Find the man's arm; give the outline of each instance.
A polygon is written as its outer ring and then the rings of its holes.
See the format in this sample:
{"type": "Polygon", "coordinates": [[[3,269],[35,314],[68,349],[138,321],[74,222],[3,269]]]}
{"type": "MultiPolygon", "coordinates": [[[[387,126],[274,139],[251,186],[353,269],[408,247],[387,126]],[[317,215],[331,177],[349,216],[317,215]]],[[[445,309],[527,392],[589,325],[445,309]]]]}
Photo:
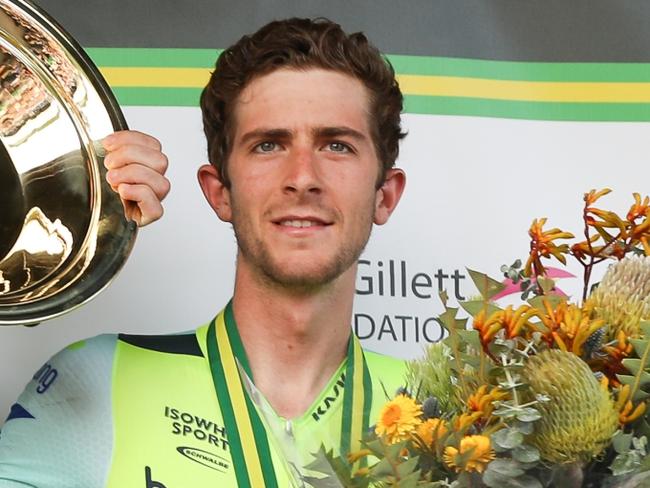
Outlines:
{"type": "Polygon", "coordinates": [[[46,363],[35,374],[11,409],[9,416],[0,432],[0,488],[30,487],[47,488],[101,488],[105,486],[112,453],[112,436],[111,388],[113,358],[116,341],[116,335],[105,335],[74,344],[63,350],[46,363]]]}

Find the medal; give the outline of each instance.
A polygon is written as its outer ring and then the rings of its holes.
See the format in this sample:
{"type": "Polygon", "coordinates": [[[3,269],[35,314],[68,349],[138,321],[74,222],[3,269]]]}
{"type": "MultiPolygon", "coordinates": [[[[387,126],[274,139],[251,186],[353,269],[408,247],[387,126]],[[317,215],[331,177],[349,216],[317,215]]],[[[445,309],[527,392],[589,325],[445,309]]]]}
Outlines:
{"type": "MultiPolygon", "coordinates": [[[[238,362],[248,376],[252,378],[250,366],[234,319],[231,302],[210,324],[207,336],[208,357],[216,393],[221,409],[237,481],[240,488],[255,488],[259,487],[278,488],[278,483],[272,459],[267,432],[255,406],[247,394],[238,370],[238,362]]],[[[369,418],[372,401],[372,386],[369,372],[359,340],[355,335],[351,334],[348,347],[343,402],[340,453],[348,453],[360,449],[361,438],[369,425],[369,418]]]]}

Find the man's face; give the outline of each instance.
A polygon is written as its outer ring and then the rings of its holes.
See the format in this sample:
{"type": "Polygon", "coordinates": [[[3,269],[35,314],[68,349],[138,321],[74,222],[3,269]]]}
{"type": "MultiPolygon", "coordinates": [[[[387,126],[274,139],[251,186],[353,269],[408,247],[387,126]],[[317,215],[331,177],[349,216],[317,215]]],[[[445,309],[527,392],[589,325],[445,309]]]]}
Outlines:
{"type": "Polygon", "coordinates": [[[236,126],[228,166],[232,187],[225,191],[227,206],[219,215],[233,224],[239,248],[239,266],[275,284],[298,289],[312,289],[328,283],[352,268],[369,237],[381,192],[375,187],[380,169],[370,132],[368,94],[361,82],[345,74],[316,69],[304,71],[282,69],[253,80],[240,94],[234,112],[236,126]]]}

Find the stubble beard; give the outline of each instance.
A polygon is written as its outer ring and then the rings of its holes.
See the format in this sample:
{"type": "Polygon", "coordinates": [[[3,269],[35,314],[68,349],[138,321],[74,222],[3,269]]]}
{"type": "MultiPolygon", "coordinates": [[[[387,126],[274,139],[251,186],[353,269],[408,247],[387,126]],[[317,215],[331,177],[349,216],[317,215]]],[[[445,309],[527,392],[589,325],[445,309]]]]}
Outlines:
{"type": "Polygon", "coordinates": [[[232,205],[232,223],[238,247],[238,260],[245,260],[263,282],[269,286],[300,294],[317,292],[332,283],[347,270],[357,262],[369,239],[372,228],[374,207],[364,209],[357,214],[355,226],[363,226],[363,231],[359,233],[354,241],[344,240],[339,249],[324,263],[314,270],[297,269],[293,267],[285,266],[274,258],[268,243],[254,236],[247,224],[248,220],[239,210],[236,205],[232,205]]]}

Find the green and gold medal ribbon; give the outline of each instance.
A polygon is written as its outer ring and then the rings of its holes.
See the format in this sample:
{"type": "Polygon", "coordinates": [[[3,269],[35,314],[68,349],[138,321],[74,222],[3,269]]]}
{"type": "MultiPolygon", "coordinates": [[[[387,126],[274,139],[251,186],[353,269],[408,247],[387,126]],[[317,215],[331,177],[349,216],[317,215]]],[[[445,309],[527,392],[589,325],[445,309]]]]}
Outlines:
{"type": "MultiPolygon", "coordinates": [[[[248,396],[238,370],[237,361],[252,379],[252,373],[234,319],[231,302],[210,324],[207,337],[208,357],[218,401],[221,408],[238,488],[279,488],[273,464],[266,430],[256,408],[248,396]]],[[[372,400],[372,389],[369,371],[358,339],[353,333],[349,342],[343,401],[343,410],[340,453],[344,455],[360,448],[360,441],[369,424],[369,417],[372,400]]]]}
{"type": "Polygon", "coordinates": [[[369,370],[359,340],[355,334],[351,334],[351,338],[349,342],[345,378],[343,402],[343,413],[341,429],[341,445],[340,450],[341,456],[361,449],[361,441],[370,424],[370,412],[372,404],[372,385],[369,370]]]}

